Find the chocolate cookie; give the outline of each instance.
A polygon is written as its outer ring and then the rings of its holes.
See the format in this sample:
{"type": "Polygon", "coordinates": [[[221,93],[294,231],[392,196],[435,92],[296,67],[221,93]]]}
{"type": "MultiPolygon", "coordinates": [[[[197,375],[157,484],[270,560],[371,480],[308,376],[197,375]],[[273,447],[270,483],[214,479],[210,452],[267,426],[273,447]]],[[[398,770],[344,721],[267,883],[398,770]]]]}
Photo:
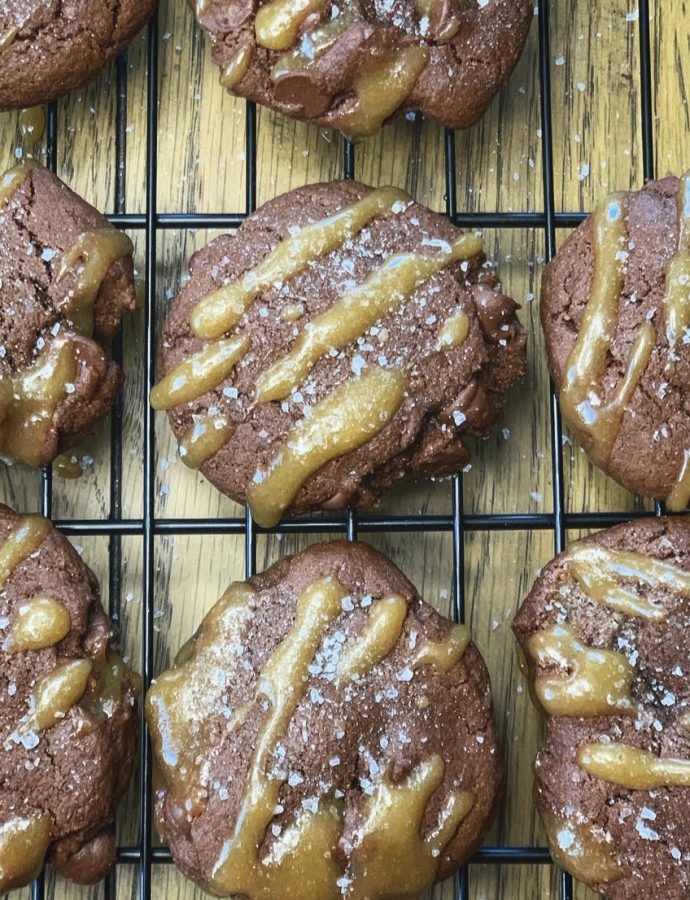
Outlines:
{"type": "Polygon", "coordinates": [[[375,191],[353,181],[302,187],[271,201],[249,217],[234,236],[221,236],[191,258],[191,277],[175,300],[164,327],[157,363],[161,381],[150,394],[153,407],[167,410],[185,462],[200,469],[221,490],[239,502],[248,503],[259,525],[273,526],[285,512],[371,504],[388,485],[402,476],[444,475],[458,471],[470,458],[461,433],[485,434],[500,411],[506,390],[524,372],[526,335],[515,316],[516,303],[494,290],[498,278],[485,262],[480,238],[463,232],[392,187],[375,191]]]}
{"type": "Polygon", "coordinates": [[[594,462],[629,490],[665,501],[672,511],[684,510],[690,499],[690,176],[647,183],[642,191],[613,194],[573,233],[544,272],[541,311],[552,376],[559,390],[562,414],[594,462]]]}
{"type": "Polygon", "coordinates": [[[158,0],[77,0],[68,4],[52,0],[3,0],[0,4],[0,109],[26,107],[54,100],[90,81],[128,44],[156,8],[158,0]]]}
{"type": "Polygon", "coordinates": [[[106,340],[118,330],[124,311],[134,309],[136,298],[133,278],[132,245],[128,237],[108,224],[102,216],[43,167],[24,165],[5,173],[0,188],[0,457],[33,465],[48,465],[61,451],[73,447],[110,408],[124,377],[119,367],[106,359],[106,340]]]}
{"type": "Polygon", "coordinates": [[[258,4],[249,0],[189,0],[200,23],[211,36],[214,58],[221,69],[221,84],[227,89],[286,114],[356,136],[372,135],[389,119],[416,109],[449,128],[464,128],[476,123],[521,56],[533,14],[533,4],[525,0],[394,0],[385,4],[364,0],[346,0],[336,5],[319,0],[272,0],[258,4]]]}
{"type": "Polygon", "coordinates": [[[45,518],[34,515],[21,516],[0,504],[0,894],[28,883],[39,873],[47,855],[66,878],[89,885],[103,877],[115,858],[115,840],[109,829],[132,772],[137,743],[136,680],[112,646],[112,627],[101,606],[97,581],[71,545],[45,518]]]}
{"type": "Polygon", "coordinates": [[[657,517],[620,526],[579,541],[545,567],[516,617],[513,626],[528,665],[533,698],[548,716],[548,736],[535,762],[535,799],[545,825],[554,858],[575,876],[611,900],[627,900],[654,896],[668,900],[686,900],[690,893],[690,627],[690,520],[657,517]]]}
{"type": "Polygon", "coordinates": [[[161,785],[156,793],[157,825],[181,871],[215,895],[310,900],[414,898],[462,864],[480,843],[494,813],[502,776],[492,717],[488,672],[464,625],[454,625],[431,608],[390,561],[365,545],[337,542],[313,546],[296,557],[283,559],[262,575],[230,586],[177,656],[174,667],[156,678],[145,700],[161,785]]]}

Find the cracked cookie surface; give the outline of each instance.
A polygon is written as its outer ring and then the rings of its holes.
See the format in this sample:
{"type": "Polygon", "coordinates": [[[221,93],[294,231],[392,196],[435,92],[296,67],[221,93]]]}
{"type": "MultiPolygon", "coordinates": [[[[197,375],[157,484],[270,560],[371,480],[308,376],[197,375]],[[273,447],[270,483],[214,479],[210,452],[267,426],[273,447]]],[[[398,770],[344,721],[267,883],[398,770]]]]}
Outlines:
{"type": "Polygon", "coordinates": [[[70,543],[39,515],[21,516],[0,504],[0,894],[28,883],[39,873],[45,860],[52,860],[62,876],[87,885],[102,878],[115,859],[115,840],[111,830],[118,802],[125,791],[133,769],[137,740],[137,680],[113,648],[113,629],[102,609],[97,581],[70,543]]]}
{"type": "Polygon", "coordinates": [[[90,81],[129,43],[156,8],[158,0],[72,0],[68,3],[56,0],[0,0],[0,109],[27,107],[52,101],[90,81]]]}
{"type": "Polygon", "coordinates": [[[388,119],[416,110],[452,129],[467,127],[478,121],[501,84],[509,77],[522,52],[533,15],[533,5],[527,0],[404,0],[348,0],[334,5],[323,0],[272,0],[258,4],[249,0],[189,0],[201,25],[211,35],[213,56],[221,69],[221,84],[234,93],[257,101],[273,109],[319,125],[337,128],[356,137],[372,134],[388,119]]]}
{"type": "Polygon", "coordinates": [[[0,456],[31,465],[45,465],[80,441],[100,418],[107,415],[123,379],[121,369],[106,357],[106,342],[118,330],[124,312],[136,306],[131,241],[43,167],[25,165],[9,171],[0,186],[0,456]]]}
{"type": "Polygon", "coordinates": [[[662,517],[635,521],[593,535],[575,543],[544,568],[512,624],[526,661],[533,700],[548,716],[548,735],[535,761],[535,802],[546,828],[554,859],[579,879],[611,900],[624,900],[655,895],[668,900],[683,900],[690,895],[690,684],[690,520],[662,517]]]}
{"type": "Polygon", "coordinates": [[[214,895],[275,900],[293,895],[305,900],[417,898],[436,881],[448,877],[477,848],[493,816],[501,783],[501,762],[492,719],[489,676],[468,631],[438,614],[389,560],[364,544],[335,542],[315,545],[244,583],[234,583],[207,615],[195,635],[180,649],[174,666],[155,679],[145,702],[160,778],[156,799],[157,826],[182,871],[214,895]]]}
{"type": "Polygon", "coordinates": [[[355,182],[338,182],[302,187],[271,201],[252,214],[234,235],[221,236],[191,258],[190,277],[174,300],[164,327],[158,353],[159,384],[150,395],[155,408],[167,409],[185,463],[197,468],[223,492],[250,507],[260,525],[272,525],[282,516],[310,509],[369,505],[398,478],[455,474],[470,459],[464,435],[485,435],[500,411],[507,390],[525,370],[526,333],[516,318],[517,304],[497,290],[497,276],[483,256],[481,238],[463,232],[393,187],[374,190],[355,182]]]}

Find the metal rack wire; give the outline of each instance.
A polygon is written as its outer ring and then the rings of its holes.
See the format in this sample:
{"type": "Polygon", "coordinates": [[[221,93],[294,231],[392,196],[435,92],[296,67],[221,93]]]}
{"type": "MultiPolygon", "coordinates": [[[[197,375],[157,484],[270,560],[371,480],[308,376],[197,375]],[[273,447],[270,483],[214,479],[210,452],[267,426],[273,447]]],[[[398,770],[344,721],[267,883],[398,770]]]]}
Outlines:
{"type": "MultiPolygon", "coordinates": [[[[147,65],[146,211],[142,214],[127,214],[125,198],[126,170],[127,64],[126,53],[117,60],[115,211],[109,218],[117,227],[143,231],[146,240],[145,275],[144,493],[142,518],[122,519],[122,397],[117,400],[112,414],[110,512],[106,520],[59,520],[55,526],[68,535],[108,535],[110,615],[117,622],[120,617],[121,585],[121,538],[136,535],[143,541],[143,590],[141,663],[145,688],[153,677],[154,539],[157,535],[243,534],[247,577],[255,572],[257,528],[248,511],[244,518],[213,519],[168,519],[155,517],[154,415],[147,398],[154,376],[155,344],[156,248],[158,232],[163,229],[237,227],[256,206],[256,111],[253,103],[247,103],[245,148],[246,156],[246,211],[215,214],[160,213],[156,210],[158,30],[155,16],[148,28],[147,65]]],[[[452,514],[389,516],[348,512],[323,518],[296,518],[268,531],[299,533],[342,533],[353,541],[358,533],[416,531],[452,534],[453,556],[453,609],[458,622],[465,615],[464,539],[467,532],[509,530],[552,530],[555,553],[563,550],[566,529],[606,527],[646,513],[567,513],[565,509],[561,420],[556,395],[551,389],[551,424],[553,484],[553,513],[473,514],[464,513],[462,474],[451,479],[452,514]]],[[[459,210],[456,190],[455,134],[445,132],[446,213],[455,224],[473,228],[543,228],[547,260],[555,254],[557,228],[573,228],[585,218],[583,213],[556,212],[554,200],[553,141],[551,113],[549,0],[538,0],[539,68],[543,166],[543,211],[535,212],[466,213],[459,210]]],[[[138,866],[138,895],[143,900],[151,898],[151,865],[171,862],[169,850],[152,846],[152,765],[150,744],[144,736],[140,743],[140,837],[137,845],[117,847],[117,864],[138,866]]],[[[649,0],[639,0],[641,128],[644,178],[654,177],[653,121],[649,19],[649,0]]],[[[474,864],[552,864],[546,847],[488,846],[480,849],[470,861],[474,864]]],[[[48,110],[47,165],[55,172],[58,157],[56,104],[48,110]]],[[[52,476],[49,468],[41,472],[41,512],[50,517],[52,505],[52,476]]],[[[469,876],[467,866],[455,878],[455,900],[468,900],[469,876]]],[[[346,141],[343,159],[343,177],[354,176],[355,148],[346,141]]],[[[569,874],[560,874],[558,900],[573,900],[573,887],[569,874]]],[[[117,866],[106,880],[105,897],[116,897],[117,866]]],[[[32,900],[43,900],[45,887],[43,875],[32,884],[32,900]]],[[[122,339],[116,339],[112,348],[115,361],[122,361],[122,339]]],[[[142,736],[147,734],[142,710],[142,736]]]]}

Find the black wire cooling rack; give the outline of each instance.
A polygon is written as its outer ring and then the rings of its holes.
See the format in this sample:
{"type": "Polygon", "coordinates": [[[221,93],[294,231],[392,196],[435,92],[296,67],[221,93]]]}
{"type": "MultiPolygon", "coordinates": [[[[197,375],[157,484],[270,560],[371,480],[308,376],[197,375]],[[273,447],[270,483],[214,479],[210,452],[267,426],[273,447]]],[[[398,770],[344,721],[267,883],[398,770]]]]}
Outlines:
{"type": "MultiPolygon", "coordinates": [[[[110,513],[106,520],[58,520],[54,524],[67,535],[109,536],[109,610],[115,623],[120,619],[121,575],[121,538],[129,535],[143,539],[143,594],[141,663],[145,689],[154,675],[154,538],[159,535],[235,534],[244,536],[246,575],[255,572],[257,532],[264,531],[299,533],[342,533],[353,541],[358,533],[415,531],[452,533],[453,551],[453,604],[455,617],[461,622],[465,613],[464,566],[464,536],[467,531],[552,530],[556,554],[564,548],[566,529],[605,527],[649,513],[641,512],[567,513],[564,506],[561,420],[556,396],[551,389],[551,416],[553,513],[464,514],[462,474],[451,479],[452,515],[385,516],[348,512],[327,517],[302,517],[286,521],[273,529],[258,529],[247,510],[245,518],[205,519],[172,519],[155,517],[154,414],[148,402],[148,392],[154,381],[155,343],[156,252],[158,232],[165,229],[236,227],[256,208],[257,165],[256,142],[256,111],[253,102],[246,103],[246,211],[215,214],[158,213],[157,207],[157,134],[158,28],[155,16],[148,27],[147,76],[146,212],[141,214],[126,213],[127,56],[123,54],[116,63],[116,114],[115,211],[108,219],[120,228],[143,231],[146,239],[145,274],[144,496],[142,518],[122,519],[122,396],[113,409],[111,432],[110,513]]],[[[458,210],[455,170],[455,133],[445,131],[446,213],[455,224],[470,228],[543,228],[547,261],[556,251],[556,229],[576,227],[585,214],[554,211],[553,142],[551,109],[549,0],[538,0],[540,102],[543,164],[543,212],[464,213],[458,210]]],[[[169,850],[152,845],[152,761],[149,741],[143,737],[140,743],[140,802],[139,843],[117,848],[117,863],[105,883],[105,898],[116,897],[117,869],[123,865],[138,866],[138,895],[141,900],[151,899],[152,864],[171,863],[169,850]]],[[[639,0],[640,93],[644,180],[654,177],[654,162],[649,0],[639,0]]],[[[534,846],[483,846],[470,861],[474,864],[552,864],[547,848],[534,846]]],[[[55,172],[57,166],[57,105],[50,104],[47,125],[47,166],[55,172]]],[[[50,518],[52,510],[52,474],[49,468],[41,471],[41,512],[50,518]]],[[[469,899],[469,878],[467,866],[455,877],[455,900],[469,899]]],[[[354,176],[355,146],[344,142],[343,177],[354,176]]],[[[573,900],[573,886],[569,874],[560,873],[558,900],[573,900]]],[[[42,875],[31,885],[32,900],[43,900],[46,891],[42,875]]],[[[122,338],[113,341],[113,359],[122,363],[122,338]]],[[[142,736],[147,732],[142,709],[141,722],[142,736]]],[[[500,900],[529,900],[525,898],[496,898],[500,900]]]]}

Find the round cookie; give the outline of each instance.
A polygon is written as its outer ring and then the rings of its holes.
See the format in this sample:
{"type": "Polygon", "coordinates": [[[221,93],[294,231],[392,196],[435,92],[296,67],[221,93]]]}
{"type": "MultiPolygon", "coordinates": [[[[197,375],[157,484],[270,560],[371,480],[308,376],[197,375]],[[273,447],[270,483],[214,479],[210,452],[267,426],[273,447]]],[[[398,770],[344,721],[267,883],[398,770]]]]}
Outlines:
{"type": "Polygon", "coordinates": [[[509,76],[522,53],[533,14],[533,5],[527,0],[396,0],[385,4],[364,0],[348,0],[334,5],[320,0],[272,0],[258,4],[244,0],[189,0],[200,23],[211,37],[213,57],[221,69],[221,83],[226,89],[294,117],[357,136],[372,135],[386,120],[417,110],[451,129],[464,128],[477,122],[502,84],[509,76]]]}
{"type": "Polygon", "coordinates": [[[52,859],[61,875],[87,885],[103,877],[115,858],[115,839],[109,830],[133,769],[137,740],[137,681],[112,647],[113,629],[101,606],[97,581],[69,542],[44,518],[34,515],[21,516],[0,504],[0,894],[28,883],[39,873],[46,858],[52,859]]]}
{"type": "Polygon", "coordinates": [[[33,0],[4,0],[0,5],[0,109],[27,107],[52,101],[90,81],[127,45],[147,20],[157,6],[157,0],[77,0],[66,4],[54,0],[38,3],[33,0]]]}
{"type": "Polygon", "coordinates": [[[485,435],[500,411],[507,389],[525,370],[526,333],[515,317],[516,303],[494,290],[498,278],[485,261],[480,238],[463,232],[393,187],[374,190],[349,180],[300,188],[269,202],[246,220],[234,236],[221,236],[191,258],[189,278],[174,301],[163,330],[158,357],[159,382],[150,396],[154,407],[167,410],[185,462],[203,472],[222,492],[250,507],[259,525],[273,526],[285,512],[370,505],[386,487],[403,476],[445,475],[458,471],[470,459],[463,434],[485,435]]]}
{"type": "Polygon", "coordinates": [[[545,826],[554,858],[575,876],[611,900],[656,896],[669,900],[685,900],[690,894],[690,654],[690,521],[678,518],[653,518],[619,526],[574,543],[543,570],[512,624],[527,663],[533,700],[548,716],[548,736],[535,761],[535,801],[545,826]]]}
{"type": "Polygon", "coordinates": [[[317,544],[244,583],[234,583],[207,615],[193,638],[182,647],[172,668],[155,679],[145,701],[159,776],[155,802],[158,828],[182,871],[212,894],[250,899],[295,896],[305,900],[414,898],[461,866],[478,846],[495,812],[501,779],[501,764],[492,720],[489,677],[483,661],[464,626],[455,626],[422,600],[415,589],[389,560],[363,544],[317,544]]]}
{"type": "Polygon", "coordinates": [[[641,191],[613,194],[568,239],[544,272],[541,313],[551,372],[559,392],[562,415],[594,462],[630,491],[665,501],[672,512],[684,509],[690,499],[690,261],[690,176],[648,183],[641,191]]]}
{"type": "Polygon", "coordinates": [[[133,309],[136,303],[131,241],[47,170],[37,165],[23,165],[6,173],[0,184],[0,457],[33,465],[48,465],[61,452],[77,444],[99,419],[107,415],[124,378],[120,368],[106,358],[107,340],[117,332],[124,312],[133,309]]]}

